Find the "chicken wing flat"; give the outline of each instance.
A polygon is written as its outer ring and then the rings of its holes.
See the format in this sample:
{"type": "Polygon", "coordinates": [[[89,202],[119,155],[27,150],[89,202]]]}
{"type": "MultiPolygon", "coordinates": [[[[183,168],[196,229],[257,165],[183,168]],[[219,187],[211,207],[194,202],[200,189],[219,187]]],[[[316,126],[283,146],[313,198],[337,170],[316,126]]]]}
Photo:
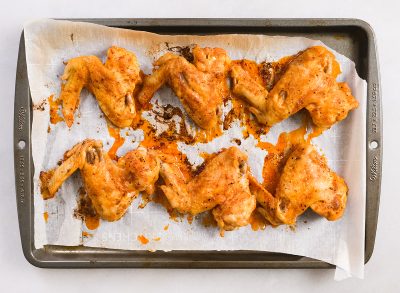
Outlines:
{"type": "Polygon", "coordinates": [[[214,217],[222,231],[227,230],[232,230],[248,224],[251,215],[256,206],[256,200],[254,195],[250,192],[248,176],[247,156],[234,146],[224,150],[207,162],[203,171],[187,183],[185,179],[174,166],[166,163],[161,163],[161,175],[165,182],[161,188],[169,201],[172,207],[183,213],[188,213],[195,215],[211,209],[214,217]]]}
{"type": "Polygon", "coordinates": [[[272,126],[294,114],[304,108],[308,110],[315,125],[321,128],[327,129],[337,122],[345,119],[350,111],[358,106],[358,103],[351,93],[349,86],[345,83],[339,83],[335,81],[340,71],[340,66],[332,53],[322,46],[315,46],[307,49],[301,52],[294,58],[289,63],[283,74],[273,87],[269,93],[261,82],[259,76],[252,71],[248,70],[245,63],[235,63],[232,67],[231,72],[231,76],[233,80],[233,93],[243,97],[248,101],[251,106],[250,110],[256,117],[259,122],[268,126],[272,126]]]}
{"type": "Polygon", "coordinates": [[[313,145],[307,143],[303,143],[296,146],[294,150],[289,157],[284,167],[274,197],[261,186],[257,186],[252,181],[253,187],[250,189],[257,195],[257,200],[262,207],[258,210],[274,225],[285,224],[291,225],[295,224],[297,217],[310,208],[318,214],[331,221],[339,219],[343,214],[346,206],[348,189],[344,179],[339,176],[328,167],[325,157],[319,154],[313,145]]]}
{"type": "Polygon", "coordinates": [[[121,48],[113,46],[108,49],[107,55],[107,59],[104,65],[98,57],[94,56],[85,56],[74,58],[68,61],[62,78],[65,82],[62,86],[60,98],[62,101],[62,111],[66,124],[71,127],[74,120],[74,113],[79,105],[81,89],[85,87],[95,96],[101,109],[112,123],[119,127],[125,127],[130,126],[136,114],[133,94],[137,85],[141,83],[140,70],[138,62],[136,57],[133,53],[121,48]]]}
{"type": "Polygon", "coordinates": [[[230,60],[225,50],[218,48],[205,48],[195,47],[193,51],[194,60],[192,64],[183,57],[170,53],[166,53],[153,64],[157,67],[151,75],[145,77],[142,89],[138,97],[140,103],[144,104],[148,103],[155,93],[162,85],[166,84],[170,86],[180,100],[188,114],[198,126],[204,129],[211,129],[218,123],[218,110],[224,99],[229,93],[227,82],[227,77],[229,70],[230,60]]]}
{"type": "Polygon", "coordinates": [[[57,191],[66,179],[79,169],[81,173],[86,191],[98,216],[107,221],[115,221],[121,218],[125,213],[134,198],[138,195],[139,191],[154,189],[154,184],[158,177],[160,165],[158,159],[145,149],[138,149],[130,152],[116,162],[109,158],[107,154],[102,152],[102,142],[88,139],[76,145],[70,150],[65,153],[63,162],[54,170],[47,172],[41,172],[40,176],[41,182],[41,191],[44,199],[48,199],[54,197],[57,191]]]}

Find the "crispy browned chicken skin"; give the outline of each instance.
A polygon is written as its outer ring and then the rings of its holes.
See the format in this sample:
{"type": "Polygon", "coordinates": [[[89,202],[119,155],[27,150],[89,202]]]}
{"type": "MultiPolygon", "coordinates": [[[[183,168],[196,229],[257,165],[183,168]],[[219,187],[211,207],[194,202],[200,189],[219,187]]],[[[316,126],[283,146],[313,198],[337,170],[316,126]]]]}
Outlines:
{"type": "Polygon", "coordinates": [[[343,216],[347,200],[348,188],[343,178],[339,176],[328,167],[325,157],[319,154],[313,145],[307,143],[303,143],[296,146],[294,150],[290,155],[283,169],[276,191],[275,195],[272,195],[254,180],[251,181],[250,188],[252,192],[256,195],[258,203],[262,206],[258,209],[272,225],[286,224],[291,225],[295,224],[297,217],[310,208],[318,214],[331,221],[336,220],[343,216]]]}
{"type": "Polygon", "coordinates": [[[74,114],[79,104],[81,90],[85,87],[95,96],[101,109],[112,123],[119,127],[126,127],[130,126],[136,114],[133,94],[137,85],[141,83],[140,70],[138,62],[134,54],[122,48],[113,46],[109,48],[107,55],[107,59],[104,65],[98,57],[94,56],[85,56],[74,58],[68,61],[61,80],[65,81],[62,87],[60,98],[62,101],[62,110],[65,121],[69,128],[73,124],[74,118],[74,114]]]}
{"type": "Polygon", "coordinates": [[[162,85],[166,84],[171,87],[180,100],[188,114],[198,126],[204,129],[211,129],[218,123],[218,109],[229,92],[226,79],[229,69],[230,60],[225,50],[218,48],[205,48],[195,47],[193,51],[194,60],[192,64],[183,57],[171,53],[167,53],[157,60],[153,65],[157,67],[151,75],[145,77],[142,89],[138,97],[140,103],[144,104],[148,103],[155,93],[162,85]]]}
{"type": "Polygon", "coordinates": [[[70,150],[65,153],[63,163],[52,171],[40,173],[42,195],[46,199],[52,198],[65,180],[79,169],[83,179],[85,190],[91,201],[95,211],[102,219],[109,221],[115,221],[119,219],[123,216],[133,200],[137,196],[140,191],[145,191],[152,192],[159,173],[159,160],[145,149],[140,148],[129,152],[116,162],[109,158],[107,154],[102,152],[102,142],[88,139],[82,142],[77,144],[70,150]]]}
{"type": "Polygon", "coordinates": [[[212,210],[213,215],[221,230],[232,230],[248,224],[251,215],[256,206],[256,200],[254,195],[250,192],[248,176],[247,156],[236,147],[232,147],[224,150],[208,161],[203,171],[188,182],[174,166],[166,163],[161,163],[161,175],[165,182],[161,188],[169,201],[172,207],[183,213],[188,213],[195,215],[208,210],[212,210]]]}
{"type": "Polygon", "coordinates": [[[340,67],[333,54],[324,47],[319,46],[309,48],[304,51],[299,53],[288,65],[282,76],[276,83],[269,93],[261,82],[259,77],[246,68],[247,63],[234,63],[231,69],[231,76],[233,80],[233,92],[238,95],[244,97],[251,105],[250,109],[260,123],[272,126],[294,114],[303,108],[308,110],[315,125],[322,128],[330,128],[333,124],[346,118],[348,112],[357,107],[358,103],[351,93],[350,89],[346,83],[340,83],[336,82],[336,78],[340,71],[340,67]]]}

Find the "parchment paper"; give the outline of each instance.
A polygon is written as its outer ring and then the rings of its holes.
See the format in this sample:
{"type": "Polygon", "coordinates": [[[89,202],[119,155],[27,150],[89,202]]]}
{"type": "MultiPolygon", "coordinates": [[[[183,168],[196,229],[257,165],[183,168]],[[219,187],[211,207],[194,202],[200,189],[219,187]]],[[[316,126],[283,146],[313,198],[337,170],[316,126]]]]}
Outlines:
{"type": "MultiPolygon", "coordinates": [[[[272,61],[322,43],[308,38],[253,35],[179,36],[163,36],[145,32],[111,28],[87,23],[49,20],[39,20],[25,26],[25,41],[28,73],[33,105],[44,105],[44,111],[34,106],[32,132],[32,152],[35,169],[34,180],[35,226],[35,247],[39,248],[46,244],[99,247],[136,250],[254,250],[289,253],[319,259],[337,266],[336,279],[351,275],[362,278],[364,269],[365,183],[365,132],[366,82],[359,78],[352,61],[335,52],[342,70],[339,80],[347,82],[360,104],[359,108],[351,112],[345,121],[337,124],[313,141],[328,158],[330,167],[344,177],[349,187],[349,195],[345,216],[340,220],[332,223],[309,211],[299,218],[295,232],[284,226],[276,228],[267,227],[264,231],[254,231],[248,226],[232,232],[227,232],[223,238],[219,236],[218,229],[201,225],[201,216],[195,218],[191,225],[185,220],[176,222],[169,219],[169,215],[161,205],[151,202],[143,209],[138,208],[141,198],[136,199],[124,217],[118,222],[102,222],[97,230],[91,231],[92,237],[83,237],[82,232],[87,230],[81,220],[73,216],[77,203],[78,189],[82,184],[78,171],[64,183],[54,199],[45,201],[41,198],[38,178],[40,171],[53,168],[66,150],[85,138],[102,139],[105,151],[110,148],[114,139],[109,136],[105,119],[99,117],[101,112],[96,101],[87,91],[83,91],[73,127],[69,130],[63,122],[53,125],[49,124],[49,105],[45,102],[52,93],[58,98],[60,90],[60,78],[65,66],[63,62],[71,58],[83,55],[96,55],[104,60],[108,47],[115,45],[131,50],[137,55],[142,70],[149,74],[152,69],[152,62],[166,51],[165,41],[171,46],[197,45],[224,48],[233,60],[245,58],[258,61],[272,61]],[[151,241],[145,246],[137,240],[137,235],[143,235],[151,241]],[[44,219],[44,211],[49,215],[47,224],[44,219]],[[169,229],[163,230],[167,224],[169,229]],[[159,237],[159,241],[152,240],[159,237]]],[[[249,163],[252,172],[258,180],[262,180],[261,172],[266,151],[255,147],[257,142],[253,137],[243,138],[239,123],[235,123],[224,135],[207,144],[188,146],[181,143],[179,147],[194,165],[202,162],[199,152],[214,152],[231,145],[237,145],[230,140],[237,138],[242,140],[240,148],[249,155],[249,163]]],[[[263,140],[275,143],[280,133],[298,128],[300,124],[299,114],[273,127],[263,140]]],[[[121,155],[137,146],[143,138],[141,130],[123,129],[120,134],[127,138],[117,154],[121,155]]],[[[181,106],[170,89],[164,88],[155,95],[152,102],[158,101],[160,105],[169,103],[177,106],[181,106]]],[[[143,113],[147,120],[154,122],[150,113],[143,113]]],[[[229,103],[223,112],[229,111],[229,103]]],[[[161,133],[163,125],[158,125],[161,133]]]]}

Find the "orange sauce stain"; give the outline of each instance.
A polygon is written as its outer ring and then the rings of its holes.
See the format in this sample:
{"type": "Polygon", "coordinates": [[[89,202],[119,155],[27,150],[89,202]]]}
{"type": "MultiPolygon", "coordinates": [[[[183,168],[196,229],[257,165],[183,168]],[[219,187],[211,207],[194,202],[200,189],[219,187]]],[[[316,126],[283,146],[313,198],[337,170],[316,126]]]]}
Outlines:
{"type": "Polygon", "coordinates": [[[206,130],[202,129],[200,129],[196,132],[193,143],[205,143],[211,141],[216,138],[222,135],[223,134],[223,130],[221,129],[220,125],[217,124],[216,126],[211,129],[206,130]]]}
{"type": "Polygon", "coordinates": [[[142,201],[139,205],[138,207],[141,209],[142,209],[152,200],[151,198],[151,194],[148,194],[144,192],[142,192],[142,198],[141,196],[142,201]]]}
{"type": "Polygon", "coordinates": [[[253,231],[264,230],[268,224],[268,222],[256,209],[252,214],[249,221],[252,229],[253,231]]]}
{"type": "Polygon", "coordinates": [[[108,154],[111,159],[116,160],[119,158],[116,155],[117,152],[120,147],[124,144],[125,140],[125,138],[121,137],[120,133],[118,128],[115,128],[109,124],[108,125],[108,131],[110,135],[110,136],[114,138],[114,142],[111,148],[109,149],[108,154]]]}
{"type": "Polygon", "coordinates": [[[94,235],[85,231],[82,231],[82,236],[85,237],[91,237],[94,235]]]}
{"type": "Polygon", "coordinates": [[[138,234],[137,239],[142,245],[146,245],[149,241],[144,235],[139,235],[138,234]]]}
{"type": "Polygon", "coordinates": [[[162,239],[159,237],[155,237],[157,238],[153,238],[153,241],[160,241],[162,239]]]}
{"type": "Polygon", "coordinates": [[[313,130],[307,137],[307,143],[310,143],[312,139],[317,137],[321,135],[326,129],[324,128],[319,127],[315,126],[313,126],[313,130]]]}
{"type": "Polygon", "coordinates": [[[189,224],[192,224],[194,218],[193,215],[189,214],[187,216],[187,220],[189,224]]]}
{"type": "Polygon", "coordinates": [[[52,95],[48,97],[48,99],[50,107],[50,122],[53,124],[60,122],[65,120],[58,114],[59,108],[62,102],[60,99],[54,100],[54,95],[52,95]]]}
{"type": "Polygon", "coordinates": [[[169,224],[165,225],[167,226],[164,226],[163,230],[166,231],[169,229],[169,224]]]}
{"type": "Polygon", "coordinates": [[[48,188],[49,181],[52,177],[54,173],[54,170],[50,170],[48,171],[42,171],[41,170],[39,180],[40,178],[40,189],[42,197],[45,200],[53,197],[54,196],[50,195],[48,188]]]}
{"type": "Polygon", "coordinates": [[[97,216],[85,216],[85,219],[84,217],[86,227],[90,230],[94,230],[98,228],[100,224],[100,218],[97,216]]]}
{"type": "Polygon", "coordinates": [[[303,126],[293,131],[288,133],[284,132],[279,135],[278,141],[276,145],[266,142],[259,142],[257,146],[267,151],[268,153],[266,157],[265,156],[263,171],[264,186],[270,193],[275,194],[275,191],[280,178],[280,175],[285,164],[289,153],[293,146],[302,142],[306,142],[304,137],[307,132],[307,128],[305,123],[303,123],[303,126]]]}
{"type": "Polygon", "coordinates": [[[48,212],[44,212],[43,215],[44,219],[47,224],[48,221],[48,216],[49,218],[48,212]]]}

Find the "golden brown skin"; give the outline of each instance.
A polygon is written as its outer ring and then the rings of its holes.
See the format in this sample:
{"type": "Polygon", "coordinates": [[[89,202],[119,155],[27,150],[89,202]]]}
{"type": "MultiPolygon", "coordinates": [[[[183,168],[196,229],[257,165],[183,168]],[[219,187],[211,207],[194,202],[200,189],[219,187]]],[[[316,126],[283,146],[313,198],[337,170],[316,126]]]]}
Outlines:
{"type": "Polygon", "coordinates": [[[254,107],[250,108],[253,113],[259,108],[263,109],[268,95],[268,92],[263,83],[263,81],[259,72],[257,64],[253,61],[247,60],[233,61],[232,64],[230,73],[233,82],[232,87],[232,92],[237,95],[245,98],[250,105],[254,107]]]}
{"type": "Polygon", "coordinates": [[[70,150],[65,153],[63,163],[54,170],[47,172],[41,172],[40,176],[41,182],[41,191],[45,200],[53,197],[63,182],[77,170],[80,170],[86,192],[89,197],[96,212],[103,219],[109,221],[115,221],[120,219],[125,213],[134,198],[136,198],[139,192],[145,190],[154,190],[154,184],[158,178],[160,164],[158,159],[152,154],[144,149],[139,149],[131,151],[121,158],[116,162],[109,158],[107,154],[102,152],[102,142],[88,139],[76,145],[70,150]]]}
{"type": "Polygon", "coordinates": [[[277,226],[282,224],[282,222],[277,216],[277,206],[278,200],[259,183],[254,177],[249,174],[249,185],[251,193],[255,195],[257,203],[262,206],[257,208],[261,215],[263,215],[272,226],[277,226]]]}
{"type": "Polygon", "coordinates": [[[227,230],[232,230],[248,224],[251,215],[256,206],[256,200],[254,195],[250,191],[248,177],[247,156],[234,146],[223,151],[208,161],[203,171],[187,183],[184,177],[178,172],[174,166],[166,163],[161,163],[161,175],[166,184],[161,187],[172,207],[183,213],[188,213],[195,215],[211,209],[214,217],[222,231],[227,230]]]}
{"type": "Polygon", "coordinates": [[[327,129],[337,122],[345,119],[350,111],[358,106],[358,103],[351,93],[350,89],[346,83],[339,83],[335,81],[340,71],[340,67],[333,54],[325,48],[321,46],[311,47],[300,53],[289,63],[286,70],[269,93],[261,83],[259,78],[246,69],[243,64],[237,63],[231,68],[231,76],[233,80],[233,93],[243,97],[249,102],[252,107],[250,109],[260,123],[272,126],[294,114],[304,108],[308,110],[315,125],[321,128],[327,129]]]}
{"type": "Polygon", "coordinates": [[[108,49],[107,55],[107,59],[104,65],[98,57],[94,56],[85,56],[74,58],[68,61],[61,80],[65,81],[62,87],[60,98],[62,101],[62,110],[65,121],[69,128],[72,126],[74,119],[74,114],[79,104],[81,90],[85,87],[95,96],[101,109],[112,123],[119,127],[126,127],[130,126],[136,114],[133,94],[137,85],[141,83],[140,70],[138,62],[134,54],[122,48],[113,46],[108,49]]]}
{"type": "Polygon", "coordinates": [[[348,188],[344,180],[329,168],[327,164],[326,158],[319,154],[313,145],[307,143],[303,143],[296,146],[285,165],[277,187],[275,196],[273,196],[261,186],[256,183],[252,182],[251,191],[256,194],[258,203],[262,206],[259,210],[273,225],[285,224],[290,225],[294,225],[298,216],[310,208],[318,214],[331,221],[336,220],[343,216],[347,200],[348,188]]]}
{"type": "Polygon", "coordinates": [[[347,200],[348,188],[344,180],[329,168],[325,157],[321,156],[312,144],[299,144],[290,156],[283,170],[279,183],[277,187],[276,196],[279,200],[277,206],[277,215],[284,224],[294,224],[298,215],[302,214],[305,210],[309,207],[318,214],[332,221],[338,219],[343,215],[347,200]]]}
{"type": "Polygon", "coordinates": [[[194,47],[193,52],[194,60],[192,64],[183,57],[171,53],[167,53],[157,60],[153,65],[157,67],[152,74],[145,77],[142,89],[138,97],[140,103],[144,104],[148,103],[155,93],[162,85],[166,84],[171,87],[180,100],[188,114],[198,126],[204,129],[211,129],[218,123],[218,109],[229,92],[226,80],[229,70],[230,60],[225,50],[218,48],[204,48],[194,47]]]}

